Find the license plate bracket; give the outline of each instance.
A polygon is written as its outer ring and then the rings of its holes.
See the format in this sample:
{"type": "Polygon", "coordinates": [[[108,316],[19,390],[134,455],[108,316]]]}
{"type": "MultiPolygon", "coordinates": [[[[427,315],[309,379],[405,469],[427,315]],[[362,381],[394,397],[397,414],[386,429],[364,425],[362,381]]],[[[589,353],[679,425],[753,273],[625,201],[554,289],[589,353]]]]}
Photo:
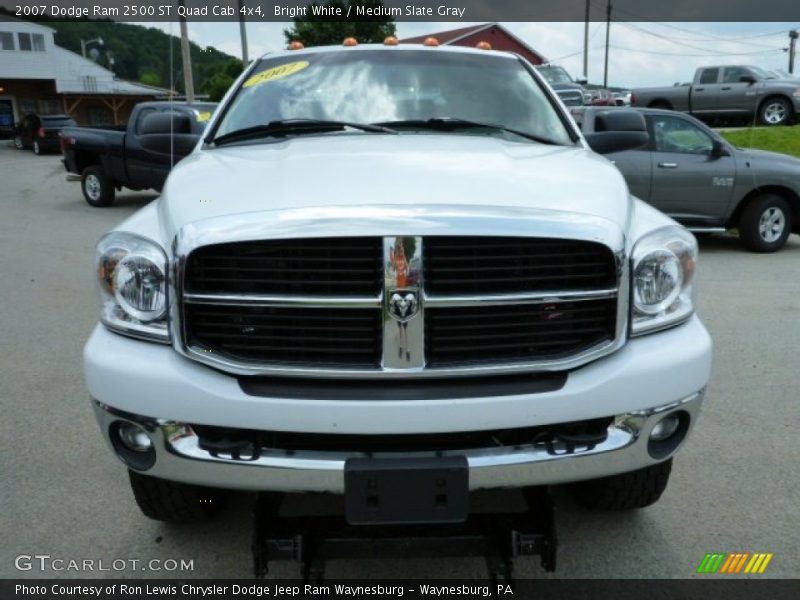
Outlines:
{"type": "Polygon", "coordinates": [[[449,456],[426,458],[349,458],[345,464],[345,513],[348,523],[355,525],[378,524],[411,524],[456,523],[465,521],[468,515],[468,464],[465,456],[449,456]]]}

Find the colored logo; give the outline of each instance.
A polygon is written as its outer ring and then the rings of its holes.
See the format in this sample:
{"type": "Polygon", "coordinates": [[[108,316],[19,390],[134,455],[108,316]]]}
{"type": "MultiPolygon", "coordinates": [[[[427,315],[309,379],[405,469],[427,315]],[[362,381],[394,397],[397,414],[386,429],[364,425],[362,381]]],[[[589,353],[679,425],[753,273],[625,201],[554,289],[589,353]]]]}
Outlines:
{"type": "Polygon", "coordinates": [[[745,553],[707,553],[698,567],[696,572],[703,574],[762,574],[773,557],[773,553],[745,553]]]}

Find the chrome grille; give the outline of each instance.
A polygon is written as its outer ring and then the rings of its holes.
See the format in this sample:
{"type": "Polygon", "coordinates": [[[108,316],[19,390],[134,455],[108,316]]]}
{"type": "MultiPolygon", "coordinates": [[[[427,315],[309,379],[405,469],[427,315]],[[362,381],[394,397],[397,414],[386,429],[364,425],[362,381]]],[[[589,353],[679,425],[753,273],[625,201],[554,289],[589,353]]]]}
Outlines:
{"type": "Polygon", "coordinates": [[[187,253],[177,269],[180,329],[184,352],[196,359],[239,374],[262,374],[430,376],[561,369],[575,367],[618,346],[624,334],[627,287],[623,276],[624,262],[605,244],[584,240],[489,236],[365,237],[247,241],[200,246],[187,253]]]}
{"type": "Polygon", "coordinates": [[[556,92],[566,106],[583,106],[583,95],[580,91],[574,90],[565,90],[563,91],[558,91],[556,92]]]}

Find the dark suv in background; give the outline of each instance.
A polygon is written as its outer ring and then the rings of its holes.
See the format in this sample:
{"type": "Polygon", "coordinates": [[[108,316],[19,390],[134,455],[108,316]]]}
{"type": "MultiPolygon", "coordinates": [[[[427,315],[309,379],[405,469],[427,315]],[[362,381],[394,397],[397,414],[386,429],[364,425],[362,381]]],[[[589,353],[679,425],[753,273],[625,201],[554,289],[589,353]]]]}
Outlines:
{"type": "Polygon", "coordinates": [[[75,121],[67,115],[43,115],[29,114],[16,126],[14,134],[14,144],[17,149],[31,148],[36,155],[48,152],[60,151],[60,132],[65,127],[76,125],[75,121]]]}

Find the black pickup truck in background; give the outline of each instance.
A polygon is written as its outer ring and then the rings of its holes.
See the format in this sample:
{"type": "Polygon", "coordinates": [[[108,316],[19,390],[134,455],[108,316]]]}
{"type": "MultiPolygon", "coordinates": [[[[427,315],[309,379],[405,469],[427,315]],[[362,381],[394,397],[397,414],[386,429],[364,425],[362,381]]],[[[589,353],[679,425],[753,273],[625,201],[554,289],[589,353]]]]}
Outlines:
{"type": "Polygon", "coordinates": [[[80,178],[83,195],[90,205],[98,207],[111,206],[116,191],[124,187],[134,190],[149,189],[160,190],[175,163],[191,152],[217,105],[216,103],[142,102],[135,106],[126,126],[88,127],[66,127],[61,132],[64,167],[68,172],[80,178]],[[159,122],[172,119],[173,136],[160,134],[159,122]]]}

